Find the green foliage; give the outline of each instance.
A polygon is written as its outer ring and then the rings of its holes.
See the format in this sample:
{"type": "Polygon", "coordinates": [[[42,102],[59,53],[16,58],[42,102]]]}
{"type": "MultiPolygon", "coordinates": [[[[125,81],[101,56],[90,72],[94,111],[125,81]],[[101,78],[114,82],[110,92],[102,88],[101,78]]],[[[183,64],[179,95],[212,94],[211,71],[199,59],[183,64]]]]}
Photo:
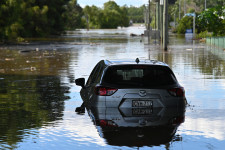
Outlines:
{"type": "Polygon", "coordinates": [[[194,8],[189,8],[188,11],[188,13],[195,13],[195,12],[194,8]]]}
{"type": "Polygon", "coordinates": [[[144,14],[145,6],[144,5],[140,7],[136,7],[132,6],[128,8],[127,7],[128,12],[129,20],[131,20],[135,23],[144,23],[144,14]]]}
{"type": "MultiPolygon", "coordinates": [[[[129,24],[129,9],[125,6],[121,7],[117,5],[114,1],[109,1],[104,4],[104,8],[102,9],[95,6],[87,6],[83,9],[77,4],[77,0],[0,0],[0,41],[18,41],[20,42],[24,40],[24,38],[31,37],[44,37],[52,35],[58,35],[66,30],[73,30],[77,28],[81,28],[87,26],[87,28],[116,28],[119,26],[123,26],[127,27],[129,24]]],[[[143,12],[144,6],[134,10],[134,12],[130,11],[131,15],[136,14],[137,21],[143,21],[143,12]]]]}
{"type": "MultiPolygon", "coordinates": [[[[215,35],[225,35],[225,17],[224,12],[225,14],[225,9],[224,4],[225,6],[225,1],[223,0],[207,0],[207,8],[205,11],[205,0],[196,0],[198,1],[190,0],[186,0],[185,3],[186,12],[191,13],[195,13],[197,14],[196,21],[196,28],[198,32],[202,34],[201,36],[204,36],[205,31],[214,33],[212,34],[215,35]]],[[[179,14],[179,1],[181,5],[181,7],[184,3],[184,0],[180,0],[175,3],[175,5],[170,5],[169,8],[169,12],[170,16],[174,16],[174,13],[178,19],[179,14]]],[[[179,33],[184,33],[186,28],[192,28],[193,27],[188,27],[190,22],[189,21],[182,18],[179,22],[179,24],[176,30],[179,33]]],[[[180,17],[184,16],[184,8],[180,7],[180,17]]]]}
{"type": "Polygon", "coordinates": [[[82,27],[82,22],[81,17],[82,19],[83,13],[82,8],[77,4],[77,0],[71,0],[68,4],[67,6],[66,4],[66,11],[63,15],[66,21],[66,26],[65,24],[66,29],[71,30],[82,27]]]}
{"type": "Polygon", "coordinates": [[[180,20],[178,25],[176,29],[176,32],[179,33],[184,34],[186,31],[186,29],[192,29],[193,27],[193,17],[187,16],[184,17],[180,20]]]}
{"type": "Polygon", "coordinates": [[[85,20],[84,20],[87,27],[88,28],[101,28],[101,21],[102,23],[101,19],[103,15],[103,13],[101,9],[95,6],[86,6],[83,10],[83,11],[85,15],[85,20]]]}
{"type": "Polygon", "coordinates": [[[87,28],[116,28],[119,26],[125,26],[125,27],[129,25],[129,21],[127,7],[121,7],[117,5],[114,1],[109,1],[105,3],[104,4],[104,8],[102,9],[95,6],[86,6],[83,10],[85,18],[85,20],[87,28]]]}
{"type": "Polygon", "coordinates": [[[124,7],[119,8],[121,9],[120,14],[121,12],[121,25],[119,26],[124,26],[125,27],[129,26],[129,20],[127,7],[124,6],[124,7]]]}
{"type": "MultiPolygon", "coordinates": [[[[184,7],[186,11],[186,13],[191,13],[193,12],[200,13],[205,10],[205,0],[176,0],[175,4],[171,5],[169,5],[169,14],[170,16],[174,16],[175,13],[177,17],[179,14],[179,3],[180,5],[180,16],[183,17],[184,15],[184,7]],[[185,1],[185,5],[184,3],[185,1]]],[[[206,5],[207,9],[210,8],[212,8],[218,6],[223,6],[225,5],[225,1],[223,0],[206,0],[206,5]]]]}
{"type": "Polygon", "coordinates": [[[156,28],[156,20],[155,16],[153,16],[151,22],[150,26],[153,28],[156,28]]]}
{"type": "Polygon", "coordinates": [[[208,31],[202,31],[204,32],[200,32],[200,33],[196,35],[196,39],[197,38],[201,39],[200,38],[212,37],[212,34],[208,33],[208,31]]]}
{"type": "Polygon", "coordinates": [[[20,39],[21,41],[21,37],[39,37],[60,34],[65,28],[66,17],[63,17],[63,13],[67,10],[65,8],[67,5],[69,0],[41,0],[1,0],[0,5],[0,41],[10,41],[20,39]]]}
{"type": "Polygon", "coordinates": [[[127,17],[126,18],[127,14],[127,11],[125,7],[124,6],[123,10],[113,1],[109,1],[105,3],[104,4],[103,17],[102,21],[103,19],[101,26],[103,28],[117,28],[119,26],[128,26],[129,21],[127,17]],[[123,14],[124,13],[126,14],[123,14]]]}
{"type": "Polygon", "coordinates": [[[213,32],[213,35],[225,35],[225,6],[216,6],[218,7],[211,8],[204,11],[197,17],[197,25],[196,25],[199,32],[205,32],[203,31],[213,32]]]}
{"type": "MultiPolygon", "coordinates": [[[[218,6],[224,6],[225,5],[225,1],[223,0],[208,0],[206,1],[207,7],[208,8],[210,8],[218,6]]],[[[199,6],[201,11],[205,10],[205,0],[196,0],[194,1],[196,4],[196,6],[199,6]]]]}

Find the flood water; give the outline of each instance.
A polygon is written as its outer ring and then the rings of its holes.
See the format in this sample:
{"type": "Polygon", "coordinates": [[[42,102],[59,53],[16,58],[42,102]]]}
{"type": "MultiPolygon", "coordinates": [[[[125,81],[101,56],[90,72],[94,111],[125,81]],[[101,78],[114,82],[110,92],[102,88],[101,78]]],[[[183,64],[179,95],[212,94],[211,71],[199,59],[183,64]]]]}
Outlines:
{"type": "Polygon", "coordinates": [[[139,36],[130,37],[130,33],[139,34],[143,33],[143,27],[132,27],[123,29],[109,30],[72,31],[55,40],[35,41],[27,43],[15,45],[4,45],[0,46],[0,149],[17,149],[21,150],[40,149],[129,149],[210,149],[224,149],[225,145],[225,129],[224,125],[225,115],[225,60],[221,59],[221,55],[225,56],[225,52],[215,47],[209,47],[204,44],[176,35],[170,35],[169,50],[166,52],[162,51],[158,41],[152,40],[150,46],[146,38],[139,36]],[[82,100],[79,94],[80,88],[73,83],[76,78],[84,77],[87,79],[92,69],[99,60],[106,59],[131,59],[135,60],[138,56],[141,59],[152,59],[166,62],[174,72],[181,85],[185,88],[188,104],[185,114],[185,121],[177,129],[175,133],[172,137],[166,139],[161,130],[149,130],[145,132],[152,133],[151,138],[144,138],[138,134],[133,133],[129,130],[122,130],[121,135],[112,133],[106,135],[99,126],[95,124],[91,117],[87,112],[84,114],[77,114],[74,109],[82,104],[82,100]],[[158,138],[156,143],[152,142],[158,138]],[[122,136],[123,132],[127,136],[122,136]]]}

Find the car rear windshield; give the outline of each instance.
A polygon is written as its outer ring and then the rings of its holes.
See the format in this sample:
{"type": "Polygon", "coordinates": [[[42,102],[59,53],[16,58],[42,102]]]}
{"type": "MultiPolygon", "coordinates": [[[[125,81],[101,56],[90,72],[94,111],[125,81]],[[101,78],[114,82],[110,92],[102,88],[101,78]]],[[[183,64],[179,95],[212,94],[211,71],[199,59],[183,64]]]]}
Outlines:
{"type": "Polygon", "coordinates": [[[112,66],[107,69],[103,78],[103,83],[111,84],[121,86],[126,86],[147,87],[158,86],[171,85],[176,83],[176,79],[170,68],[164,66],[136,65],[125,65],[121,66],[112,66]]]}

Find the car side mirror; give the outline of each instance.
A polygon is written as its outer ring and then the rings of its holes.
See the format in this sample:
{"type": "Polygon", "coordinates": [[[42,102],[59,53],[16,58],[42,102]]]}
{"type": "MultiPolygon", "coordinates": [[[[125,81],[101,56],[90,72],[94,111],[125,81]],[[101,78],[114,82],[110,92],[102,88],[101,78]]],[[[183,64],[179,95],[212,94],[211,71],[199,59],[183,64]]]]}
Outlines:
{"type": "Polygon", "coordinates": [[[83,88],[85,84],[85,78],[79,78],[75,80],[75,84],[82,87],[83,88]]]}

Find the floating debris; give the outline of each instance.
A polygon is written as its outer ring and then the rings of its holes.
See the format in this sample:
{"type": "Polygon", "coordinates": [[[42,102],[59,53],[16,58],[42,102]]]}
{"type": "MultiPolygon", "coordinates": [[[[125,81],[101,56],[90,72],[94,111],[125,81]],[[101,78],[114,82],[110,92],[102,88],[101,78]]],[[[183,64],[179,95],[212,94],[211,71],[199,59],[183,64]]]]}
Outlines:
{"type": "Polygon", "coordinates": [[[206,38],[201,38],[203,39],[199,39],[199,41],[205,43],[206,42],[206,38]]]}
{"type": "Polygon", "coordinates": [[[90,47],[91,46],[101,45],[99,43],[89,43],[90,47]]]}
{"type": "Polygon", "coordinates": [[[14,58],[5,58],[5,61],[10,61],[14,60],[14,58]]]}
{"type": "Polygon", "coordinates": [[[36,71],[36,67],[31,67],[31,69],[30,67],[31,71],[36,71]]]}
{"type": "Polygon", "coordinates": [[[35,50],[21,50],[18,52],[23,53],[29,53],[35,50]]]}
{"type": "Polygon", "coordinates": [[[0,73],[5,73],[5,69],[0,69],[0,73]]]}
{"type": "Polygon", "coordinates": [[[130,36],[133,36],[131,37],[136,36],[138,35],[136,34],[131,33],[130,36]]]}

